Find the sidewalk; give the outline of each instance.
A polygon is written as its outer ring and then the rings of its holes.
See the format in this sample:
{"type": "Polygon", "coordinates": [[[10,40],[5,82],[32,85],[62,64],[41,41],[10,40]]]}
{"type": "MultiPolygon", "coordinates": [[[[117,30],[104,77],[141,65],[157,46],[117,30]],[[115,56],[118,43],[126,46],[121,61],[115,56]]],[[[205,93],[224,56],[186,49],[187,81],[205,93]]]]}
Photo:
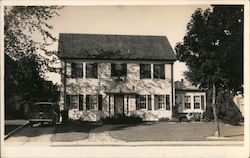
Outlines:
{"type": "Polygon", "coordinates": [[[4,123],[5,123],[4,138],[5,139],[9,138],[10,136],[19,130],[24,126],[28,124],[29,122],[29,120],[5,120],[4,123]]]}
{"type": "Polygon", "coordinates": [[[112,137],[112,135],[110,135],[110,131],[115,128],[114,127],[113,125],[104,125],[93,129],[89,131],[89,135],[87,139],[69,142],[51,142],[50,146],[52,147],[69,146],[243,146],[245,142],[241,141],[222,141],[218,140],[210,141],[209,140],[203,141],[133,141],[128,142],[128,141],[112,137]]]}
{"type": "Polygon", "coordinates": [[[6,120],[4,121],[5,125],[23,125],[27,123],[28,122],[30,121],[28,120],[6,120]]]}

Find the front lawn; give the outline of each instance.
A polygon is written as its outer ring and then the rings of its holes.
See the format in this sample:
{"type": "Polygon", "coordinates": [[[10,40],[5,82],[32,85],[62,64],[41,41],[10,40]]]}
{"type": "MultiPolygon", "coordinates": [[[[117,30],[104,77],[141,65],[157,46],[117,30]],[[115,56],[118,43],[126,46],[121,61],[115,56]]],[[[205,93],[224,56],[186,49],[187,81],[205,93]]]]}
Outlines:
{"type": "MultiPolygon", "coordinates": [[[[187,122],[188,123],[182,123],[158,122],[156,123],[148,124],[144,123],[133,126],[129,126],[121,125],[115,127],[110,131],[110,135],[115,138],[124,140],[129,142],[132,141],[205,141],[208,136],[214,136],[215,126],[213,122],[204,123],[206,122],[191,123],[187,122]]],[[[243,141],[244,137],[244,126],[235,126],[227,125],[223,123],[220,123],[221,132],[221,136],[230,138],[226,140],[238,140],[243,141]]]]}

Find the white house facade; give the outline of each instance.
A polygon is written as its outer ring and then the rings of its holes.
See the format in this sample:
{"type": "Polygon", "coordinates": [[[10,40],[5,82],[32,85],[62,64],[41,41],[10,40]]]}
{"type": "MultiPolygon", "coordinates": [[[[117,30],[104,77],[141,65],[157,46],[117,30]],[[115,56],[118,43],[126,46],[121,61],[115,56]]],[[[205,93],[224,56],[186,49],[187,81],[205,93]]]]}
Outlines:
{"type": "Polygon", "coordinates": [[[97,121],[103,117],[119,115],[137,115],[148,121],[158,120],[161,118],[172,118],[172,106],[175,105],[175,93],[173,81],[173,64],[176,59],[175,55],[166,37],[164,36],[149,36],[127,35],[74,34],[60,34],[59,39],[59,51],[63,66],[62,77],[63,86],[61,87],[60,104],[61,110],[65,109],[69,111],[69,116],[75,119],[81,119],[85,121],[97,121]]]}
{"type": "Polygon", "coordinates": [[[177,107],[179,113],[192,114],[197,113],[203,115],[206,109],[206,92],[197,88],[198,87],[190,86],[189,87],[184,85],[183,80],[181,82],[179,81],[175,82],[175,104],[177,107]]]}

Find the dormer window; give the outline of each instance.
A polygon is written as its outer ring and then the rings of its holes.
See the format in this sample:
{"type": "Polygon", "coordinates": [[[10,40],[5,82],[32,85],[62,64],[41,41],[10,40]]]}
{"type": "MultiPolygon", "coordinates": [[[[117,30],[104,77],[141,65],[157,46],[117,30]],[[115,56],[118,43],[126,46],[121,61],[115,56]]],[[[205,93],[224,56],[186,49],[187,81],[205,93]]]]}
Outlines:
{"type": "Polygon", "coordinates": [[[111,67],[111,77],[126,77],[127,75],[127,64],[113,64],[112,62],[111,67]]]}

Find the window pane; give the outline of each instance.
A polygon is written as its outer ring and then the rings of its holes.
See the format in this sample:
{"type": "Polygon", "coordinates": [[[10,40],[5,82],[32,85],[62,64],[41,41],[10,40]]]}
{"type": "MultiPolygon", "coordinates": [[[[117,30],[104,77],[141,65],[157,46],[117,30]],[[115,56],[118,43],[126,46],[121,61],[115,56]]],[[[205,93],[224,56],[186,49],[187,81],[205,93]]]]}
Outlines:
{"type": "Polygon", "coordinates": [[[78,109],[79,100],[78,95],[71,95],[70,100],[70,109],[78,109]]]}
{"type": "Polygon", "coordinates": [[[92,110],[97,109],[97,95],[86,95],[86,102],[87,110],[92,110]]]}
{"type": "Polygon", "coordinates": [[[165,78],[165,69],[164,64],[154,64],[154,78],[166,79],[165,78]]]}
{"type": "Polygon", "coordinates": [[[140,95],[140,109],[146,109],[146,95],[140,95]]]}
{"type": "Polygon", "coordinates": [[[118,77],[125,76],[126,78],[127,74],[127,64],[111,64],[111,76],[114,77],[118,77]]]}
{"type": "Polygon", "coordinates": [[[194,96],[194,109],[200,109],[200,96],[194,96]]]}
{"type": "Polygon", "coordinates": [[[140,64],[140,77],[141,79],[146,78],[151,78],[151,64],[140,64]]]}
{"type": "Polygon", "coordinates": [[[185,108],[187,109],[191,109],[191,97],[189,96],[185,96],[185,108]]]}
{"type": "Polygon", "coordinates": [[[156,111],[158,109],[165,109],[165,102],[164,95],[157,95],[153,96],[155,97],[155,107],[156,111]]]}
{"type": "Polygon", "coordinates": [[[86,63],[86,78],[98,78],[98,67],[97,63],[86,63]]]}
{"type": "Polygon", "coordinates": [[[71,77],[74,78],[83,78],[83,63],[72,63],[71,66],[71,77]]]}

